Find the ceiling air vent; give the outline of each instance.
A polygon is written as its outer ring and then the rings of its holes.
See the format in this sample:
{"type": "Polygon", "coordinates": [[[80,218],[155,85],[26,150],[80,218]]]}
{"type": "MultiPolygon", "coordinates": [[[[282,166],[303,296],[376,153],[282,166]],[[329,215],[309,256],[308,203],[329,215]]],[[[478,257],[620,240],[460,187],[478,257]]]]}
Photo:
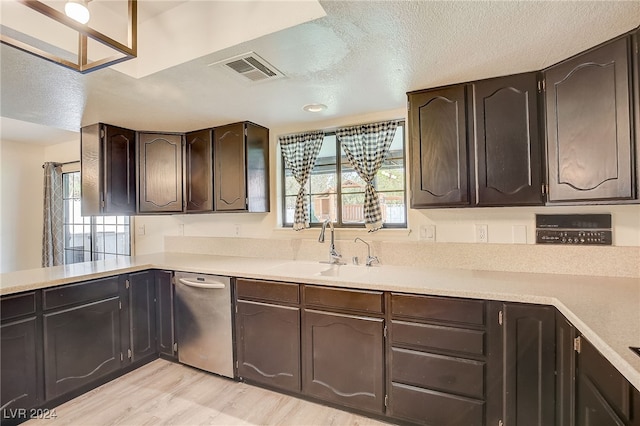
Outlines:
{"type": "Polygon", "coordinates": [[[244,82],[254,83],[282,78],[284,75],[274,67],[254,52],[251,52],[240,55],[210,64],[209,66],[215,66],[220,67],[236,76],[241,77],[244,82]]]}

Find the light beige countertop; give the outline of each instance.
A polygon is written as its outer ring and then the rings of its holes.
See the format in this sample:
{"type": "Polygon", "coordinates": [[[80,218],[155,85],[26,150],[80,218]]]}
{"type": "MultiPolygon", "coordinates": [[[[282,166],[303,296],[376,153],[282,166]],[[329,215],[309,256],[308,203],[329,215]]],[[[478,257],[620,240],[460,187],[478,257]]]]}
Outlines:
{"type": "Polygon", "coordinates": [[[412,266],[378,266],[371,267],[347,265],[337,266],[308,261],[294,261],[254,258],[168,253],[162,253],[115,260],[100,261],[0,274],[0,295],[10,294],[152,268],[311,284],[329,285],[362,289],[413,293],[553,305],[640,391],[640,358],[630,350],[628,346],[640,346],[640,279],[572,275],[482,271],[451,269],[437,269],[412,266]]]}

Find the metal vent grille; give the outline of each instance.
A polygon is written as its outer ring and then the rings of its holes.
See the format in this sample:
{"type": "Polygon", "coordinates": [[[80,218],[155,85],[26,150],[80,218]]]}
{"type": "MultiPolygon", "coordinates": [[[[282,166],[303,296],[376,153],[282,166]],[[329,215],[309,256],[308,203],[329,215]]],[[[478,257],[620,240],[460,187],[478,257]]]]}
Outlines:
{"type": "Polygon", "coordinates": [[[254,83],[269,80],[279,79],[285,76],[273,66],[254,52],[250,52],[245,54],[240,55],[210,64],[209,66],[219,66],[236,76],[241,77],[244,82],[254,83]]]}

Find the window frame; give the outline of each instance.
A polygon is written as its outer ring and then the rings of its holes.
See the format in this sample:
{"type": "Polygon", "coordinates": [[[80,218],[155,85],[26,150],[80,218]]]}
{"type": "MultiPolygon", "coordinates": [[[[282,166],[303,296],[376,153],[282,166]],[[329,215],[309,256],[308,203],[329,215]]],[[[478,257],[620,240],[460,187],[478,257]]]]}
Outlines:
{"type": "MultiPolygon", "coordinates": [[[[339,139],[335,136],[336,149],[336,171],[337,175],[336,180],[337,217],[333,223],[335,227],[339,228],[358,229],[363,229],[364,223],[343,223],[342,216],[343,212],[342,197],[345,193],[342,192],[342,160],[345,156],[340,145],[339,139]]],[[[402,191],[404,195],[404,219],[403,223],[394,223],[390,224],[384,223],[382,229],[408,229],[407,169],[407,145],[406,120],[399,120],[398,127],[402,127],[403,135],[403,139],[402,156],[389,157],[385,161],[389,160],[389,158],[402,158],[404,177],[403,187],[402,191]]],[[[285,171],[287,167],[281,152],[280,151],[281,165],[280,176],[282,192],[280,201],[281,203],[282,215],[281,228],[286,229],[293,228],[293,222],[286,222],[286,180],[285,171]]],[[[318,228],[322,226],[321,222],[316,223],[310,221],[309,226],[312,228],[318,228]]],[[[335,129],[330,131],[325,131],[325,137],[336,135],[335,129]]],[[[399,192],[397,191],[381,191],[384,192],[399,192]]]]}
{"type": "MultiPolygon", "coordinates": [[[[81,174],[80,170],[71,170],[62,173],[63,189],[62,193],[63,211],[63,264],[82,263],[67,260],[68,253],[72,254],[78,253],[89,254],[89,260],[82,260],[82,262],[111,259],[121,257],[131,257],[133,249],[133,237],[132,228],[133,217],[125,215],[85,216],[80,216],[83,223],[75,222],[74,217],[68,218],[66,204],[70,200],[79,200],[81,209],[81,197],[72,196],[67,185],[65,175],[81,174]],[[115,226],[116,230],[115,234],[117,239],[118,227],[123,226],[128,229],[128,254],[118,253],[118,245],[117,240],[115,253],[106,251],[106,249],[100,250],[96,247],[97,236],[101,233],[105,234],[105,231],[98,231],[98,226],[115,226]],[[88,235],[90,242],[90,249],[78,249],[67,246],[67,225],[89,227],[88,235]],[[106,224],[104,219],[108,217],[114,217],[116,224],[106,224]],[[128,217],[128,223],[119,223],[119,217],[128,217]],[[98,223],[98,217],[102,218],[102,223],[98,223]]],[[[80,178],[76,184],[80,185],[80,178]]],[[[86,232],[83,231],[83,239],[86,232]]]]}

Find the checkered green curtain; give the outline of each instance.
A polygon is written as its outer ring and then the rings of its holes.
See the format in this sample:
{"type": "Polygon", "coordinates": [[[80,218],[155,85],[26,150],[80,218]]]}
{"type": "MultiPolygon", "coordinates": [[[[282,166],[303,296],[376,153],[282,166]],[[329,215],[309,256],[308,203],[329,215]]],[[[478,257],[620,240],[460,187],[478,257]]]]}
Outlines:
{"type": "Polygon", "coordinates": [[[44,164],[44,195],[43,218],[42,259],[42,266],[46,267],[60,265],[64,264],[63,223],[64,219],[63,212],[63,193],[62,170],[60,164],[48,162],[44,164]]]}
{"type": "Polygon", "coordinates": [[[388,121],[337,129],[336,135],[346,155],[349,162],[366,184],[364,206],[365,227],[370,232],[378,231],[383,225],[381,210],[378,195],[373,186],[373,180],[388,154],[399,121],[388,121]]]}
{"type": "Polygon", "coordinates": [[[317,157],[321,148],[324,137],[324,131],[316,131],[279,137],[279,141],[284,159],[286,163],[300,187],[299,191],[296,198],[296,203],[293,227],[294,230],[301,230],[309,227],[309,215],[305,191],[305,187],[312,170],[317,157]]]}

